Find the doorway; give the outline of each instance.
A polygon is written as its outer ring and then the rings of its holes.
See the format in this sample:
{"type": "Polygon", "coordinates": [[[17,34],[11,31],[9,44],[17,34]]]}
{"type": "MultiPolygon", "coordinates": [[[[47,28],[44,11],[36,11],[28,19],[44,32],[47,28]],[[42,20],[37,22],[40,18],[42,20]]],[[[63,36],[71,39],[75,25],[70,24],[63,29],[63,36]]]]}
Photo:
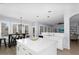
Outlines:
{"type": "Polygon", "coordinates": [[[77,15],[73,15],[70,19],[70,45],[71,51],[75,52],[73,53],[78,53],[79,54],[78,50],[79,52],[79,14],[75,14],[77,15]]]}

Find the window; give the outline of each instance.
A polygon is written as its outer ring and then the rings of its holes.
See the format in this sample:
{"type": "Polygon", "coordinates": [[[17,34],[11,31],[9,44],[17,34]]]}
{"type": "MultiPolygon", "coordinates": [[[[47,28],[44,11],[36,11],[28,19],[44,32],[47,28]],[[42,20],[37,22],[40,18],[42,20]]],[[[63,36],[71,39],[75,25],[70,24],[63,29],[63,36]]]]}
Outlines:
{"type": "Polygon", "coordinates": [[[22,24],[19,24],[18,27],[18,33],[22,33],[22,24]]]}
{"type": "Polygon", "coordinates": [[[8,34],[8,30],[9,30],[8,26],[10,26],[6,23],[1,23],[1,36],[7,36],[8,34]]]}
{"type": "Polygon", "coordinates": [[[33,37],[35,37],[35,27],[33,27],[33,37]]]}
{"type": "Polygon", "coordinates": [[[25,33],[28,33],[28,29],[29,30],[27,25],[25,25],[25,33]]]}
{"type": "Polygon", "coordinates": [[[45,32],[47,32],[47,27],[45,27],[45,32]]]}
{"type": "Polygon", "coordinates": [[[52,32],[52,27],[48,27],[48,32],[52,32]]]}
{"type": "Polygon", "coordinates": [[[13,24],[13,33],[16,33],[17,31],[17,24],[13,24]]]}
{"type": "Polygon", "coordinates": [[[43,26],[40,26],[40,34],[42,34],[43,30],[43,26]]]}

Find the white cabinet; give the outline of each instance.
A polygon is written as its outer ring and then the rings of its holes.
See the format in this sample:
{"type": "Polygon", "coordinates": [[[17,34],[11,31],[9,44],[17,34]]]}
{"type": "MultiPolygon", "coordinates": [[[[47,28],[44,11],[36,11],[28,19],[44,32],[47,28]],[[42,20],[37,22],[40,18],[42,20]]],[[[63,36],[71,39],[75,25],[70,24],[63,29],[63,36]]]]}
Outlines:
{"type": "Polygon", "coordinates": [[[57,42],[57,48],[61,50],[63,50],[63,43],[64,37],[64,33],[42,33],[43,37],[49,39],[56,40],[57,42]]]}
{"type": "Polygon", "coordinates": [[[57,42],[57,48],[61,50],[63,50],[63,42],[61,41],[63,41],[61,37],[53,37],[54,40],[57,40],[58,44],[57,42]]]}

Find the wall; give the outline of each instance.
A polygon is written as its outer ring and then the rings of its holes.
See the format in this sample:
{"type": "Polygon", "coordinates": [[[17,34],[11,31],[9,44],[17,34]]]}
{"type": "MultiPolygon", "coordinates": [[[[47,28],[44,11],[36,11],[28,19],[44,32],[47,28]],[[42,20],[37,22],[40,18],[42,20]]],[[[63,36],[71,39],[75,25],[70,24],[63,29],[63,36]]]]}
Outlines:
{"type": "Polygon", "coordinates": [[[64,10],[64,35],[65,37],[63,41],[64,42],[63,47],[69,49],[70,49],[70,18],[74,15],[79,13],[79,4],[66,4],[64,10]]]}
{"type": "Polygon", "coordinates": [[[64,12],[64,34],[63,47],[65,48],[70,49],[70,19],[69,21],[71,8],[70,4],[66,4],[68,5],[65,5],[64,12]]]}

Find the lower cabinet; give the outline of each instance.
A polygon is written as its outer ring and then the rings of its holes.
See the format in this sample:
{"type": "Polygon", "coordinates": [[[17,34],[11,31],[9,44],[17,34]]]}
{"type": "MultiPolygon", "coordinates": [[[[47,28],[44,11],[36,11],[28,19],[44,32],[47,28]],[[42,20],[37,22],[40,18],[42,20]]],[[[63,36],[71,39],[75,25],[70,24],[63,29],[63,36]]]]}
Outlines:
{"type": "Polygon", "coordinates": [[[61,50],[63,50],[63,38],[61,37],[54,37],[55,40],[57,40],[57,48],[61,50]]]}
{"type": "Polygon", "coordinates": [[[58,41],[57,42],[57,47],[59,50],[63,50],[63,46],[64,34],[62,33],[42,33],[42,34],[45,39],[50,39],[58,41]]]}

